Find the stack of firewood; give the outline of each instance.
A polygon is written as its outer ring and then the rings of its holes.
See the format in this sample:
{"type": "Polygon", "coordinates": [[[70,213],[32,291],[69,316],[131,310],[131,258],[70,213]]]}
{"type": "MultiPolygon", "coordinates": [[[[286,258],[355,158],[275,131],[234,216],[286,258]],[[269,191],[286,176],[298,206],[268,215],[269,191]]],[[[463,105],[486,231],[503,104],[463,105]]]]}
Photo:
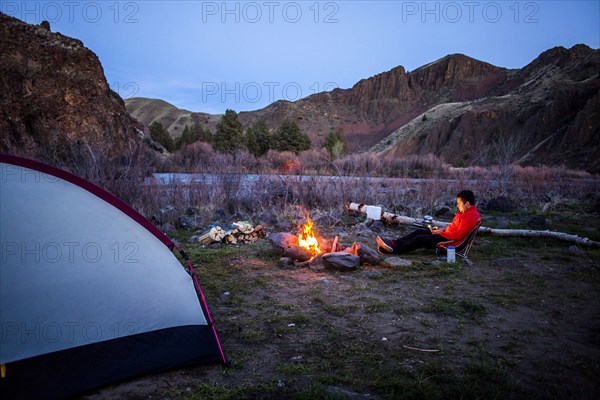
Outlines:
{"type": "Polygon", "coordinates": [[[254,226],[248,222],[240,221],[232,224],[232,229],[224,229],[220,226],[215,226],[198,238],[199,243],[204,245],[217,242],[232,244],[251,243],[266,235],[264,228],[260,225],[254,226]]]}

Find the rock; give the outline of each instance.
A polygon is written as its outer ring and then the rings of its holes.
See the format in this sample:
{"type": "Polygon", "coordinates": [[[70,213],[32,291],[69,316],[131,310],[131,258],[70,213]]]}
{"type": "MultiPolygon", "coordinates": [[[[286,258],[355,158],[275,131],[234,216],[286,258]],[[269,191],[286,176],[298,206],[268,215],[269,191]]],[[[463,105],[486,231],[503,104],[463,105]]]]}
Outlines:
{"type": "Polygon", "coordinates": [[[403,258],[397,257],[388,257],[383,260],[383,263],[387,265],[395,268],[402,267],[409,267],[412,265],[412,261],[403,258]]]}
{"type": "Polygon", "coordinates": [[[298,245],[298,238],[294,235],[284,232],[279,232],[271,234],[266,237],[269,241],[274,249],[280,254],[284,254],[285,249],[298,245]]]}
{"type": "Polygon", "coordinates": [[[131,150],[140,146],[145,150],[144,138],[150,141],[147,128],[127,113],[122,97],[110,88],[98,57],[79,40],[51,31],[49,21],[43,21],[38,25],[31,25],[0,12],[0,91],[2,95],[2,105],[0,109],[0,152],[20,155],[48,161],[51,154],[55,164],[76,174],[90,173],[92,165],[96,172],[107,173],[103,168],[110,168],[110,174],[96,179],[111,179],[119,175],[132,165],[127,162],[135,160],[131,150]]]}
{"type": "Polygon", "coordinates": [[[380,263],[381,259],[380,254],[375,250],[367,246],[360,242],[360,247],[358,253],[361,260],[361,264],[365,264],[376,265],[380,263]]]}
{"type": "Polygon", "coordinates": [[[323,254],[315,256],[310,262],[309,265],[309,269],[310,269],[314,271],[321,271],[325,269],[325,267],[323,261],[323,254]]]}
{"type": "Polygon", "coordinates": [[[486,207],[487,211],[494,211],[507,212],[514,211],[516,208],[515,201],[505,196],[499,196],[499,197],[489,200],[486,207]]]}
{"type": "Polygon", "coordinates": [[[291,246],[293,247],[285,248],[284,252],[284,256],[289,257],[293,260],[296,261],[308,261],[312,256],[312,254],[305,249],[299,246],[291,246]]]}
{"type": "Polygon", "coordinates": [[[340,252],[328,253],[323,256],[323,262],[326,268],[330,268],[345,271],[357,270],[360,266],[360,257],[346,252],[340,252]]]}

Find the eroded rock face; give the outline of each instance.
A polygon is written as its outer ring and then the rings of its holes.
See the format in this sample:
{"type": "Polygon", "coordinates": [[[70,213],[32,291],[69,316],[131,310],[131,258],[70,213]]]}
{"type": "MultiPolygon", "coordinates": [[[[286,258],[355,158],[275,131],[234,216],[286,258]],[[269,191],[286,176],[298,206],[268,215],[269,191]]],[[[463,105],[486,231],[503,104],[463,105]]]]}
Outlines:
{"type": "Polygon", "coordinates": [[[146,128],[127,113],[123,100],[109,87],[98,57],[80,41],[51,31],[48,24],[31,25],[0,13],[0,133],[0,151],[34,157],[47,161],[53,157],[68,159],[76,148],[89,153],[105,154],[115,158],[124,156],[135,146],[139,146],[145,136],[146,128]]]}
{"type": "MultiPolygon", "coordinates": [[[[600,52],[583,45],[576,45],[569,49],[558,47],[546,51],[522,69],[505,69],[459,54],[449,55],[410,72],[400,66],[358,82],[351,88],[318,93],[296,101],[277,101],[260,110],[239,113],[239,119],[246,126],[263,119],[271,129],[276,129],[286,120],[293,120],[311,137],[313,147],[320,148],[326,133],[332,129],[343,128],[350,152],[367,149],[399,157],[410,154],[435,154],[455,166],[468,165],[479,160],[483,148],[494,140],[500,132],[520,137],[525,145],[521,153],[525,164],[565,165],[600,172],[600,148],[594,142],[600,133],[600,117],[596,111],[600,106],[600,52]]],[[[157,117],[174,135],[182,131],[185,123],[199,122],[214,130],[219,117],[201,113],[190,113],[156,99],[127,99],[129,111],[147,125],[157,117]]]]}

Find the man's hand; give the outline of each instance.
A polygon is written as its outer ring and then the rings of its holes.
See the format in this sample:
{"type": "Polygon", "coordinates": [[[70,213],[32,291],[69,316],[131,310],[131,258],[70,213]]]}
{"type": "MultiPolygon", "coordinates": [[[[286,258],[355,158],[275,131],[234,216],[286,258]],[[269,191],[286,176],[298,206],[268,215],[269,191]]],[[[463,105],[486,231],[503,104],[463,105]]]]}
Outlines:
{"type": "Polygon", "coordinates": [[[431,226],[431,232],[434,233],[439,233],[439,228],[437,226],[433,226],[432,228],[431,226]]]}

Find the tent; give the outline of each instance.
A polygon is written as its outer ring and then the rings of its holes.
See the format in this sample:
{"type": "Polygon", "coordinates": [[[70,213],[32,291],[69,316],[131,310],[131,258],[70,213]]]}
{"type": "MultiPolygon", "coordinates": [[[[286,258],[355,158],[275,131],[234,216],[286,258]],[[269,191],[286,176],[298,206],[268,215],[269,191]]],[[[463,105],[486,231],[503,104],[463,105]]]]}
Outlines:
{"type": "Polygon", "coordinates": [[[0,399],[54,398],[66,396],[133,376],[199,362],[227,362],[191,263],[187,272],[171,251],[178,247],[140,214],[106,191],[67,172],[28,159],[0,154],[0,399]]]}

